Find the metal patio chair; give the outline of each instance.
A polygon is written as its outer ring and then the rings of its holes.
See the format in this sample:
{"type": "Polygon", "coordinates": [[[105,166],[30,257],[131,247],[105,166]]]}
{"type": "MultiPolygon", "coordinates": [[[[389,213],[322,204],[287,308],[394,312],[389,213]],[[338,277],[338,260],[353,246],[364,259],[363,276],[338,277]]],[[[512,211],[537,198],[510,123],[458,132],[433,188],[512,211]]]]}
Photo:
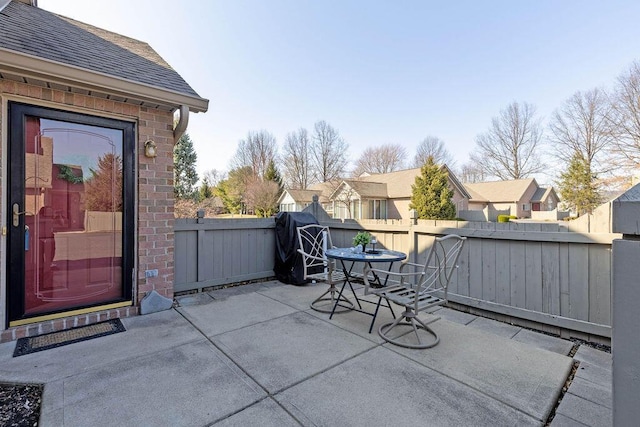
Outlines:
{"type": "Polygon", "coordinates": [[[432,308],[447,303],[447,289],[466,238],[454,234],[435,238],[424,265],[405,261],[397,273],[368,268],[364,270],[365,294],[371,293],[404,307],[405,311],[394,321],[386,323],[380,326],[378,332],[381,338],[390,343],[409,348],[421,349],[433,347],[439,343],[439,336],[428,325],[440,319],[439,317],[425,321],[418,318],[418,313],[432,308]],[[389,275],[389,285],[382,288],[369,288],[368,272],[374,272],[381,275],[389,275]],[[401,341],[400,327],[408,327],[415,333],[418,344],[413,344],[401,341]],[[422,341],[419,333],[421,329],[427,332],[433,338],[427,342],[422,341]],[[392,331],[396,333],[395,337],[390,336],[392,331]]]}
{"type": "Polygon", "coordinates": [[[331,313],[339,295],[340,297],[335,312],[343,312],[353,309],[353,303],[341,294],[336,285],[345,281],[346,277],[341,268],[337,268],[335,260],[328,259],[325,254],[326,249],[333,248],[329,227],[313,224],[304,226],[297,227],[299,246],[298,251],[302,256],[304,268],[304,279],[315,281],[321,281],[329,284],[329,288],[315,300],[310,304],[311,308],[317,311],[327,313],[331,313]]]}

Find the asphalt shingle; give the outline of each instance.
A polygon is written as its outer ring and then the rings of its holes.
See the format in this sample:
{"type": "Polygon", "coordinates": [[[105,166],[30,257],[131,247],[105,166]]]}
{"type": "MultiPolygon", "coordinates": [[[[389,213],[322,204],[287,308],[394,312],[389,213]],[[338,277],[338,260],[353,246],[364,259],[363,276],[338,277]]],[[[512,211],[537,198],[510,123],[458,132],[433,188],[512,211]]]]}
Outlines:
{"type": "Polygon", "coordinates": [[[115,77],[191,96],[199,96],[179,74],[146,43],[67,18],[23,3],[12,1],[0,13],[0,48],[115,77]]]}

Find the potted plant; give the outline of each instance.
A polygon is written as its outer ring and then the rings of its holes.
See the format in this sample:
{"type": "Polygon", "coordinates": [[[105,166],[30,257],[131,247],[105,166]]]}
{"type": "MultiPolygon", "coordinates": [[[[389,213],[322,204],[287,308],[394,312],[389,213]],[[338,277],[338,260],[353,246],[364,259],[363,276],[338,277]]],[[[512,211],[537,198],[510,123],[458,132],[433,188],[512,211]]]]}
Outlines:
{"type": "Polygon", "coordinates": [[[365,252],[366,248],[366,245],[370,243],[371,239],[371,235],[370,233],[365,231],[362,231],[357,233],[355,237],[353,239],[353,244],[357,246],[357,245],[361,245],[362,247],[362,252],[365,252]]]}

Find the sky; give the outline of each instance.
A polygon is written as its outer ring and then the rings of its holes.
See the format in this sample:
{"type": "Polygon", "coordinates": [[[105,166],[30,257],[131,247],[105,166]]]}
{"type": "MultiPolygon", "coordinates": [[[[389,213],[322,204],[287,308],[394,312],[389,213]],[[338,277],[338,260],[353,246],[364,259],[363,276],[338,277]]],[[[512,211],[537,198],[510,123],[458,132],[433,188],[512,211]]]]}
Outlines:
{"type": "Polygon", "coordinates": [[[634,60],[640,60],[640,2],[634,0],[605,2],[586,0],[473,1],[277,0],[120,0],[98,1],[74,0],[37,0],[41,8],[149,43],[202,97],[210,100],[207,113],[191,113],[188,130],[198,156],[197,169],[200,175],[211,169],[226,171],[239,142],[251,131],[265,130],[274,135],[280,147],[288,133],[303,127],[312,132],[314,123],[322,119],[334,127],[349,146],[348,157],[353,162],[367,148],[391,143],[405,146],[411,160],[419,143],[428,135],[441,138],[459,166],[467,161],[477,135],[488,130],[492,118],[513,101],[533,103],[543,124],[573,93],[600,87],[609,89],[634,60]]]}

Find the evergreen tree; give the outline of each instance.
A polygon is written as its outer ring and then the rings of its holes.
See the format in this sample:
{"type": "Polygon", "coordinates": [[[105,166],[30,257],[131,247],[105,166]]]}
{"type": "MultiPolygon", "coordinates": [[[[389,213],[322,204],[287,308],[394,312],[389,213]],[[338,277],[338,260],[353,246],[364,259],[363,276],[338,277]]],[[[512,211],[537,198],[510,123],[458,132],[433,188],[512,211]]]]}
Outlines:
{"type": "Polygon", "coordinates": [[[283,188],[283,180],[273,160],[272,159],[269,163],[264,175],[264,181],[271,181],[275,182],[280,190],[284,189],[283,188]]]}
{"type": "Polygon", "coordinates": [[[588,162],[579,154],[575,154],[570,161],[568,169],[560,175],[560,180],[558,184],[559,193],[564,203],[576,211],[578,215],[589,213],[600,203],[601,199],[597,189],[596,182],[597,176],[592,172],[588,162]]]}
{"type": "Polygon", "coordinates": [[[188,134],[184,133],[177,142],[174,148],[174,192],[177,199],[193,199],[197,197],[196,184],[198,180],[198,176],[195,167],[197,159],[197,155],[193,147],[193,144],[188,134]]]}
{"type": "Polygon", "coordinates": [[[206,176],[203,180],[199,190],[199,201],[203,201],[214,196],[213,189],[213,188],[210,184],[209,180],[206,176]]]}
{"type": "Polygon", "coordinates": [[[421,176],[416,177],[414,186],[412,184],[412,193],[411,202],[408,208],[417,210],[419,219],[454,219],[456,212],[455,206],[451,200],[453,196],[453,191],[449,188],[448,175],[447,171],[436,165],[431,155],[421,169],[421,176]]]}

